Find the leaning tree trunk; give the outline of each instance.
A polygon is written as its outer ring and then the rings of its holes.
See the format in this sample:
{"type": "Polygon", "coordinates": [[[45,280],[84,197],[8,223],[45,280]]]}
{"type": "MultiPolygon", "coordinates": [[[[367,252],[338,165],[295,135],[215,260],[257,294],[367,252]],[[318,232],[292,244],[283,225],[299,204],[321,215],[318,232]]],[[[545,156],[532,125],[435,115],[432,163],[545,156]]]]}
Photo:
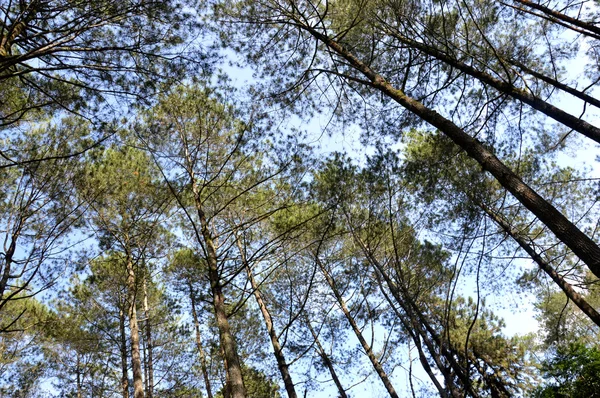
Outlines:
{"type": "Polygon", "coordinates": [[[316,261],[324,276],[333,293],[336,298],[341,309],[370,361],[389,394],[393,398],[399,398],[387,374],[370,346],[364,337],[352,315],[351,315],[343,298],[336,286],[335,282],[318,257],[315,257],[316,261]]]}
{"type": "Polygon", "coordinates": [[[561,289],[570,300],[589,318],[597,325],[600,326],[600,314],[586,301],[584,297],[575,290],[572,285],[565,280],[549,263],[544,260],[541,256],[523,237],[518,234],[502,216],[485,205],[481,203],[477,202],[480,208],[494,221],[503,229],[505,233],[509,236],[537,263],[538,267],[546,273],[561,289]]]}
{"type": "Polygon", "coordinates": [[[194,322],[195,332],[195,336],[198,353],[200,357],[201,368],[205,382],[207,394],[208,398],[213,398],[210,379],[209,375],[206,360],[206,356],[203,347],[202,343],[200,330],[200,326],[196,309],[196,301],[192,285],[188,283],[193,318],[194,322]]]}
{"type": "Polygon", "coordinates": [[[243,246],[239,238],[236,233],[235,237],[237,246],[241,257],[242,263],[246,270],[253,292],[255,298],[262,314],[271,342],[278,367],[284,383],[285,388],[289,398],[298,398],[295,389],[283,351],[283,350],[274,327],[272,317],[264,301],[249,264],[248,263],[243,246]]]}
{"type": "Polygon", "coordinates": [[[338,390],[339,398],[348,398],[347,394],[340,381],[336,371],[331,360],[321,344],[317,334],[312,326],[307,316],[305,320],[307,326],[313,337],[316,347],[317,352],[325,365],[329,371],[332,378],[338,390]]]}
{"type": "Polygon", "coordinates": [[[377,90],[420,118],[437,128],[474,159],[486,170],[492,174],[500,184],[537,217],[568,247],[587,265],[593,274],[600,278],[600,247],[559,211],[528,185],[479,141],[468,134],[461,128],[432,109],[427,107],[417,100],[407,95],[387,81],[367,64],[362,61],[336,41],[299,19],[294,19],[298,26],[305,30],[316,39],[324,44],[333,52],[337,54],[368,79],[364,84],[377,90]]]}

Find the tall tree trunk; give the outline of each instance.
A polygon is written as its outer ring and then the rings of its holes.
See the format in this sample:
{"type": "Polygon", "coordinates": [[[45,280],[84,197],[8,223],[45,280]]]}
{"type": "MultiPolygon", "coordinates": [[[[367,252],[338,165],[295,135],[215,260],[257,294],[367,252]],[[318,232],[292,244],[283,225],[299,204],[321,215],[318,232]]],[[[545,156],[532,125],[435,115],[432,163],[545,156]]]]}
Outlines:
{"type": "MultiPolygon", "coordinates": [[[[373,266],[378,284],[382,293],[399,320],[403,325],[406,332],[410,335],[418,350],[421,363],[442,397],[448,396],[445,391],[435,377],[425,357],[422,343],[424,344],[438,369],[444,377],[446,385],[453,397],[461,397],[460,393],[455,386],[454,375],[461,381],[465,391],[469,393],[474,397],[478,396],[468,376],[449,350],[445,343],[431,326],[428,319],[423,316],[422,312],[411,297],[409,292],[400,285],[400,289],[385,271],[384,267],[380,264],[354,230],[350,228],[353,238],[364,254],[369,263],[373,266]],[[395,302],[391,300],[385,289],[381,280],[383,278],[395,302]],[[404,315],[396,308],[396,304],[400,306],[404,312],[404,315]],[[448,362],[449,366],[444,365],[442,357],[448,362]]],[[[349,214],[345,214],[349,224],[349,214]]]]}
{"type": "Polygon", "coordinates": [[[246,271],[252,287],[254,296],[260,309],[262,315],[269,335],[278,367],[284,383],[285,388],[289,398],[297,398],[297,396],[292,378],[289,372],[288,366],[286,362],[283,350],[274,327],[271,315],[263,299],[257,283],[253,275],[252,270],[246,258],[246,254],[238,235],[235,232],[236,243],[239,250],[241,259],[246,271]]]}
{"type": "Polygon", "coordinates": [[[77,398],[82,398],[82,391],[81,372],[80,355],[81,354],[77,353],[76,368],[76,374],[77,394],[77,398]]]}
{"type": "Polygon", "coordinates": [[[153,389],[154,385],[153,378],[153,342],[152,338],[151,325],[150,312],[148,303],[147,280],[147,269],[143,281],[143,291],[144,297],[143,301],[144,309],[144,315],[146,319],[145,325],[146,345],[147,380],[147,385],[146,392],[147,398],[152,398],[153,394],[153,389]]]}
{"type": "Polygon", "coordinates": [[[127,349],[127,345],[125,327],[125,312],[124,310],[126,303],[123,303],[122,307],[119,310],[119,321],[120,343],[121,365],[121,382],[122,398],[128,398],[129,393],[128,370],[127,360],[128,356],[127,349]]]}
{"type": "Polygon", "coordinates": [[[490,218],[496,222],[505,232],[509,236],[518,243],[521,248],[538,264],[539,268],[543,270],[561,289],[569,299],[575,303],[575,305],[597,325],[600,326],[600,314],[586,301],[584,297],[579,294],[550,264],[546,262],[526,240],[511,228],[510,224],[505,220],[500,215],[481,203],[478,204],[490,218]]]}
{"type": "Polygon", "coordinates": [[[489,74],[460,61],[433,47],[403,36],[395,31],[386,28],[384,32],[410,47],[414,48],[447,64],[459,70],[506,95],[523,102],[553,119],[597,142],[600,143],[600,129],[581,119],[572,115],[534,95],[528,91],[522,89],[512,84],[496,78],[489,74]]]}
{"type": "Polygon", "coordinates": [[[581,33],[586,34],[597,39],[600,35],[600,28],[592,23],[589,23],[576,18],[574,18],[545,6],[544,4],[539,4],[529,0],[512,0],[542,12],[549,17],[543,18],[554,22],[558,20],[575,26],[582,29],[575,29],[566,25],[562,25],[581,33]]]}
{"type": "Polygon", "coordinates": [[[328,369],[333,380],[338,390],[339,398],[348,398],[346,393],[338,377],[332,362],[324,349],[321,344],[317,334],[311,324],[310,320],[307,315],[305,320],[306,324],[312,335],[317,348],[317,352],[321,358],[323,362],[328,369]]]}
{"type": "MultiPolygon", "coordinates": [[[[454,387],[454,381],[450,372],[450,368],[454,374],[462,383],[464,390],[474,397],[478,397],[479,395],[473,386],[467,372],[463,368],[456,359],[454,353],[431,325],[429,319],[425,317],[421,310],[411,297],[409,292],[401,285],[396,284],[385,271],[379,262],[375,259],[362,242],[355,235],[354,237],[360,245],[370,264],[374,266],[378,279],[380,276],[384,279],[389,290],[396,302],[404,311],[410,323],[406,329],[413,330],[417,332],[412,339],[420,350],[421,339],[422,339],[440,372],[444,375],[446,382],[454,396],[459,395],[454,387]],[[442,357],[448,362],[449,366],[445,367],[441,359],[442,357]]],[[[403,314],[399,313],[393,304],[392,308],[400,320],[404,318],[403,314]]],[[[391,303],[390,299],[386,297],[387,301],[391,303]]]]}
{"type": "Polygon", "coordinates": [[[333,279],[320,260],[315,255],[315,259],[334,295],[341,309],[352,328],[363,349],[368,357],[381,380],[389,394],[393,398],[399,398],[388,376],[383,367],[373,352],[353,317],[350,313],[342,296],[337,288],[333,279]]]}
{"type": "Polygon", "coordinates": [[[436,366],[446,381],[447,387],[451,392],[452,396],[458,398],[462,396],[456,389],[452,380],[452,376],[449,370],[444,366],[438,353],[433,344],[421,328],[411,326],[416,322],[413,320],[408,320],[409,317],[401,313],[396,307],[397,304],[402,306],[401,303],[393,302],[386,292],[380,277],[380,273],[376,271],[376,278],[379,286],[384,297],[402,324],[405,330],[409,335],[413,341],[418,351],[421,365],[432,381],[442,398],[447,398],[449,395],[441,384],[430,365],[425,354],[422,343],[423,338],[428,351],[432,352],[431,356],[436,366]]]}
{"type": "Polygon", "coordinates": [[[208,267],[208,275],[213,297],[213,305],[219,334],[220,342],[223,352],[228,382],[227,390],[231,393],[230,398],[246,398],[246,390],[243,381],[240,362],[235,341],[228,320],[224,294],[218,267],[216,248],[214,242],[203,208],[198,188],[195,181],[195,177],[192,175],[193,190],[196,209],[198,214],[208,267]]]}
{"type": "Polygon", "coordinates": [[[594,275],[600,278],[600,246],[580,230],[559,211],[525,183],[519,177],[480,142],[468,134],[454,123],[393,86],[369,66],[360,60],[339,43],[310,26],[306,25],[304,21],[297,19],[295,21],[304,29],[344,59],[354,68],[365,76],[369,82],[361,81],[379,91],[425,121],[436,127],[496,178],[499,183],[536,216],[566,245],[587,265],[594,275]]]}
{"type": "Polygon", "coordinates": [[[133,263],[130,255],[127,253],[127,270],[128,274],[127,281],[129,304],[129,321],[130,331],[131,353],[133,376],[134,398],[144,398],[143,372],[142,368],[140,352],[139,329],[137,317],[136,300],[136,277],[133,263]]]}
{"type": "Polygon", "coordinates": [[[201,339],[200,326],[196,309],[196,302],[194,293],[192,285],[188,284],[193,317],[195,330],[195,336],[198,353],[200,357],[201,367],[203,375],[205,382],[207,394],[208,398],[213,398],[209,374],[207,369],[206,356],[203,347],[201,339]]]}

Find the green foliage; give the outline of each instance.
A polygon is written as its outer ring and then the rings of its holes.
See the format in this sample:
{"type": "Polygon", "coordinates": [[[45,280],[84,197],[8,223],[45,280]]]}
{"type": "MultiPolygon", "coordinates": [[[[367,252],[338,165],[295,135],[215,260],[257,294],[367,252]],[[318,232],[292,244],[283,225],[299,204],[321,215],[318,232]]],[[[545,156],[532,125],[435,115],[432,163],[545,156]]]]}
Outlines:
{"type": "Polygon", "coordinates": [[[545,385],[539,387],[532,393],[531,397],[542,398],[589,398],[600,397],[600,382],[597,375],[600,374],[600,351],[596,346],[588,347],[579,343],[570,343],[570,344],[557,347],[556,353],[553,357],[542,362],[541,371],[542,375],[546,381],[545,385]]]}

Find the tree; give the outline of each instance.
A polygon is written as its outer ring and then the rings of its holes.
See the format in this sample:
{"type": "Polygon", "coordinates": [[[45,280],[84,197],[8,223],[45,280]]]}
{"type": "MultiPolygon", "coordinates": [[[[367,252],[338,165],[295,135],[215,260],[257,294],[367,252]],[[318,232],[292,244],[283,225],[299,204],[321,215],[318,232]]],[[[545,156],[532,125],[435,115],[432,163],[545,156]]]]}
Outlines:
{"type": "MultiPolygon", "coordinates": [[[[535,222],[518,211],[518,204],[509,200],[498,186],[464,155],[455,153],[449,140],[438,134],[411,132],[405,136],[406,154],[403,170],[406,174],[407,186],[415,190],[418,196],[424,203],[432,204],[443,213],[442,217],[432,217],[432,221],[453,231],[455,222],[465,225],[476,223],[481,216],[491,219],[501,230],[501,236],[506,235],[535,262],[539,270],[546,274],[582,312],[596,324],[600,326],[600,315],[579,291],[573,285],[584,286],[585,275],[567,253],[562,253],[554,247],[554,241],[535,222]]],[[[584,175],[579,175],[571,168],[560,168],[553,162],[542,164],[529,154],[523,154],[519,162],[519,167],[535,186],[561,203],[561,211],[572,214],[576,218],[582,218],[589,208],[587,198],[593,190],[584,175]],[[548,172],[542,173],[545,168],[548,172]]],[[[491,237],[489,245],[504,245],[502,241],[491,237]]],[[[528,279],[527,274],[538,274],[526,270],[523,279],[528,279]]]]}
{"type": "Polygon", "coordinates": [[[133,371],[134,393],[135,398],[144,398],[143,375],[137,309],[141,293],[147,258],[160,253],[161,247],[159,241],[161,230],[160,226],[161,218],[169,203],[168,199],[159,183],[157,171],[144,152],[131,148],[113,148],[107,150],[94,162],[90,163],[81,180],[80,195],[88,201],[93,212],[92,227],[96,230],[101,248],[111,253],[110,260],[115,262],[114,266],[126,270],[127,314],[129,319],[131,356],[133,371]]]}
{"type": "MultiPolygon", "coordinates": [[[[458,48],[486,42],[487,37],[480,24],[487,21],[486,30],[499,29],[504,22],[510,23],[511,19],[501,14],[503,7],[486,7],[480,2],[452,4],[450,10],[431,4],[430,11],[423,5],[411,2],[356,2],[321,5],[321,3],[264,1],[259,3],[223,2],[222,13],[248,25],[247,32],[237,29],[238,48],[259,56],[248,56],[249,60],[259,63],[267,70],[280,77],[279,83],[290,84],[290,78],[300,77],[293,83],[294,87],[304,87],[323,73],[334,83],[339,85],[338,91],[350,99],[350,89],[360,94],[359,100],[371,99],[379,93],[385,98],[384,104],[393,101],[405,110],[438,129],[473,159],[554,233],[556,237],[578,256],[596,276],[600,276],[599,262],[600,250],[597,243],[559,211],[551,202],[540,195],[501,159],[502,151],[494,146],[494,141],[501,141],[495,133],[483,138],[476,137],[468,132],[488,129],[493,133],[500,128],[493,123],[498,115],[496,111],[491,115],[485,114],[482,103],[493,107],[495,103],[467,94],[470,86],[459,87],[468,105],[472,99],[476,104],[465,108],[469,114],[480,115],[481,120],[453,121],[452,113],[463,109],[462,105],[449,104],[435,110],[431,102],[444,90],[457,90],[452,83],[461,77],[444,71],[454,72],[457,67],[444,61],[440,64],[443,86],[433,88],[431,92],[423,92],[417,87],[408,92],[408,83],[428,88],[429,76],[435,81],[437,74],[431,70],[424,71],[424,82],[420,78],[420,62],[414,61],[410,54],[420,48],[399,41],[389,26],[403,26],[404,21],[413,21],[405,15],[419,15],[416,22],[405,31],[425,36],[431,28],[441,30],[442,38],[451,22],[462,21],[460,32],[466,35],[474,29],[475,38],[463,40],[458,48]],[[303,69],[289,75],[277,73],[290,69],[273,62],[273,52],[278,52],[281,46],[263,46],[280,40],[293,48],[291,64],[303,69]],[[385,54],[396,54],[396,48],[406,49],[407,56],[390,59],[385,54]],[[307,56],[311,48],[315,49],[314,56],[307,56]],[[477,6],[476,14],[470,8],[477,6]],[[263,36],[264,41],[255,39],[263,36]]],[[[520,36],[510,30],[505,48],[509,48],[512,40],[520,36]]],[[[489,56],[496,61],[495,46],[486,44],[489,56]]],[[[496,102],[502,107],[505,100],[502,92],[496,102]]],[[[490,86],[490,82],[482,78],[483,88],[490,86]]],[[[499,61],[502,71],[507,66],[499,61]]],[[[282,86],[275,84],[275,91],[282,86]]],[[[391,111],[394,118],[399,115],[391,111]]]]}
{"type": "MultiPolygon", "coordinates": [[[[234,107],[220,100],[219,92],[198,86],[178,87],[148,114],[145,130],[140,130],[140,138],[153,155],[163,171],[163,175],[180,208],[183,219],[206,266],[199,266],[198,270],[204,270],[210,285],[215,316],[225,363],[228,393],[233,397],[245,396],[238,349],[233,335],[229,317],[242,308],[247,296],[236,297],[238,304],[225,305],[227,288],[236,291],[236,283],[246,284],[242,275],[255,260],[273,246],[272,242],[256,244],[245,242],[246,233],[279,210],[283,205],[280,196],[285,193],[280,182],[294,166],[294,148],[283,151],[276,155],[271,152],[278,143],[269,141],[262,128],[267,123],[258,117],[248,122],[241,121],[234,107]],[[229,248],[238,246],[239,260],[230,258],[229,248]],[[248,253],[249,246],[257,253],[248,253]]],[[[278,353],[280,369],[285,373],[280,350],[276,349],[278,353]]],[[[287,377],[286,386],[291,389],[291,379],[287,377]]],[[[263,237],[258,233],[257,242],[263,237]]]]}
{"type": "MultiPolygon", "coordinates": [[[[9,313],[3,314],[3,309],[11,300],[34,295],[51,287],[67,266],[69,256],[64,252],[72,243],[69,239],[69,233],[81,223],[81,216],[83,209],[79,200],[68,192],[81,165],[78,159],[55,158],[44,163],[32,162],[21,166],[2,170],[0,177],[0,182],[4,188],[4,193],[0,197],[0,222],[4,245],[0,262],[0,330],[10,330],[12,325],[20,315],[12,313],[18,317],[11,320],[9,313]]],[[[65,119],[58,123],[47,123],[33,127],[15,141],[16,148],[31,158],[50,157],[71,149],[71,143],[55,139],[68,130],[75,136],[86,135],[86,124],[80,124],[74,119],[65,119]]]]}
{"type": "Polygon", "coordinates": [[[0,78],[2,90],[16,94],[15,100],[4,103],[0,110],[1,124],[5,126],[21,121],[38,108],[50,111],[64,110],[96,119],[101,106],[110,105],[105,101],[112,97],[121,101],[131,97],[142,99],[157,88],[157,83],[173,75],[181,65],[175,61],[181,56],[175,46],[181,44],[195,22],[193,16],[181,10],[195,6],[195,2],[163,1],[128,1],[117,4],[105,1],[91,3],[78,0],[49,1],[45,0],[6,1],[0,8],[0,78]]]}
{"type": "Polygon", "coordinates": [[[214,314],[216,319],[227,377],[227,389],[232,398],[242,398],[246,396],[236,344],[229,323],[224,291],[228,279],[237,276],[236,270],[228,268],[229,264],[219,258],[217,241],[227,241],[227,230],[215,229],[211,225],[223,227],[218,217],[226,208],[225,204],[235,201],[254,185],[254,181],[243,188],[244,176],[242,169],[251,158],[244,151],[250,134],[246,125],[235,118],[233,108],[210,98],[209,93],[198,87],[179,87],[174,93],[162,100],[148,117],[148,128],[156,134],[141,136],[157,161],[165,161],[160,166],[170,191],[180,208],[207,265],[207,273],[213,300],[214,314]],[[168,176],[166,170],[177,178],[172,181],[168,176]]]}
{"type": "MultiPolygon", "coordinates": [[[[360,332],[343,299],[336,285],[343,286],[349,296],[356,295],[353,290],[363,291],[365,286],[374,286],[373,294],[382,296],[387,307],[378,304],[379,311],[386,310],[399,324],[405,339],[411,339],[418,351],[421,364],[441,396],[486,396],[508,396],[526,389],[531,370],[525,358],[526,351],[525,344],[517,339],[508,339],[500,333],[501,323],[477,300],[477,304],[453,298],[455,273],[447,263],[448,254],[439,247],[428,242],[420,242],[403,212],[406,203],[402,198],[404,192],[398,188],[398,159],[389,154],[376,154],[367,160],[368,167],[359,171],[339,156],[332,158],[317,176],[315,190],[321,199],[335,204],[335,211],[330,217],[330,232],[323,232],[328,241],[321,240],[318,245],[334,265],[337,261],[344,274],[353,276],[348,282],[339,272],[335,274],[323,266],[327,281],[356,334],[360,332]],[[442,374],[445,385],[440,385],[435,372],[442,374]],[[494,352],[503,352],[497,357],[494,352]],[[358,283],[366,275],[365,281],[358,283]]],[[[379,375],[386,375],[365,341],[360,341],[379,375]]],[[[365,299],[364,308],[358,307],[368,319],[374,316],[365,299]]],[[[390,395],[395,393],[388,388],[390,395]]]]}
{"type": "Polygon", "coordinates": [[[0,394],[25,398],[38,396],[40,392],[40,385],[47,371],[47,366],[42,358],[43,348],[41,343],[47,330],[53,326],[53,315],[46,306],[35,299],[22,294],[17,299],[7,302],[2,313],[2,318],[11,320],[10,328],[0,333],[0,394]]]}
{"type": "Polygon", "coordinates": [[[543,362],[541,371],[544,377],[548,382],[546,385],[535,390],[532,396],[541,398],[564,397],[597,397],[599,388],[596,376],[600,368],[600,353],[596,347],[589,348],[579,344],[573,343],[566,346],[562,346],[557,349],[556,356],[543,362]]]}

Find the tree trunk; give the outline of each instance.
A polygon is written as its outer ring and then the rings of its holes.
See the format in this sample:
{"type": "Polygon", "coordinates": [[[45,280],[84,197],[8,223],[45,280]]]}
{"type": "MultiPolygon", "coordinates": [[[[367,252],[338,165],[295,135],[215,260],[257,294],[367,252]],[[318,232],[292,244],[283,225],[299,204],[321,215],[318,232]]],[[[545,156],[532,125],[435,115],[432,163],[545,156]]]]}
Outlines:
{"type": "Polygon", "coordinates": [[[82,398],[82,391],[81,374],[80,359],[80,355],[81,354],[77,353],[76,368],[76,374],[77,394],[77,398],[82,398]]]}
{"type": "Polygon", "coordinates": [[[228,383],[227,389],[230,393],[231,398],[246,398],[246,390],[244,386],[240,363],[234,338],[229,325],[225,303],[225,299],[222,288],[218,266],[216,250],[214,243],[205,214],[202,208],[202,203],[194,177],[192,176],[194,198],[197,213],[200,221],[201,231],[208,263],[208,275],[213,297],[213,305],[215,313],[216,321],[219,332],[220,344],[223,351],[228,383]]]}
{"type": "Polygon", "coordinates": [[[253,274],[250,266],[247,261],[244,249],[237,233],[235,235],[237,246],[239,250],[242,263],[245,268],[252,287],[254,296],[261,311],[271,342],[278,367],[284,383],[285,388],[289,398],[297,398],[297,396],[292,378],[289,372],[288,366],[286,362],[283,350],[274,327],[271,315],[267,308],[253,274]]]}
{"type": "Polygon", "coordinates": [[[146,319],[145,325],[146,345],[146,352],[147,374],[147,383],[146,394],[148,398],[152,398],[153,394],[153,388],[154,384],[153,379],[153,344],[151,328],[150,312],[148,303],[148,299],[146,275],[144,275],[143,284],[143,290],[144,298],[143,302],[144,308],[144,315],[146,319]]]}
{"type": "Polygon", "coordinates": [[[317,263],[336,298],[341,309],[351,326],[353,331],[360,343],[366,354],[384,385],[391,398],[399,398],[393,386],[390,381],[388,376],[383,367],[373,352],[371,348],[363,336],[356,322],[350,313],[343,298],[337,288],[333,279],[319,259],[315,257],[317,263]]]}
{"type": "Polygon", "coordinates": [[[129,393],[128,374],[128,369],[127,360],[128,356],[127,349],[127,345],[125,327],[125,319],[124,306],[119,309],[119,320],[120,342],[121,366],[121,382],[122,398],[128,398],[129,393]]]}
{"type": "Polygon", "coordinates": [[[369,85],[395,101],[406,109],[437,128],[446,135],[495,177],[501,185],[509,191],[512,195],[535,215],[566,245],[587,265],[594,275],[600,278],[600,248],[594,241],[581,231],[560,212],[524,182],[479,141],[472,137],[452,122],[431,109],[426,107],[420,102],[408,96],[401,90],[395,88],[380,75],[335,41],[311,27],[306,25],[301,21],[296,21],[309,33],[347,61],[353,67],[369,79],[369,85]]]}
{"type": "Polygon", "coordinates": [[[496,222],[512,239],[516,241],[523,250],[529,254],[529,255],[548,276],[557,284],[570,300],[576,304],[584,314],[588,316],[596,325],[600,326],[600,314],[577,292],[573,288],[551,265],[547,263],[523,237],[519,236],[501,216],[483,204],[477,203],[490,218],[496,222]]]}
{"type": "Polygon", "coordinates": [[[513,0],[524,5],[542,12],[550,17],[578,27],[584,30],[575,30],[581,33],[586,34],[585,30],[589,31],[588,35],[589,35],[597,39],[600,34],[600,28],[593,24],[585,22],[554,10],[545,6],[545,5],[536,3],[529,0],[513,0]]]}
{"type": "Polygon", "coordinates": [[[339,398],[348,398],[344,388],[343,388],[331,361],[329,357],[322,346],[319,340],[318,335],[313,328],[307,316],[306,318],[306,324],[312,335],[317,348],[317,352],[321,358],[326,367],[327,367],[338,390],[339,398]]]}
{"type": "Polygon", "coordinates": [[[570,114],[535,96],[529,92],[519,88],[510,83],[498,79],[485,72],[476,69],[470,65],[461,62],[441,51],[433,47],[403,36],[395,32],[385,30],[385,32],[405,44],[439,60],[459,70],[489,86],[524,103],[541,112],[553,119],[597,142],[600,143],[600,129],[581,119],[570,114]]]}
{"type": "Polygon", "coordinates": [[[211,387],[210,378],[208,372],[206,361],[206,356],[203,347],[201,339],[200,326],[196,309],[196,305],[194,293],[191,283],[187,286],[189,286],[191,304],[194,323],[195,329],[195,336],[198,353],[200,357],[201,367],[203,375],[205,382],[207,394],[208,398],[213,398],[211,387]]]}
{"type": "Polygon", "coordinates": [[[130,255],[128,253],[127,258],[127,270],[128,274],[127,281],[129,304],[129,317],[130,331],[131,353],[133,376],[134,398],[144,398],[143,372],[141,362],[140,350],[139,331],[137,316],[136,301],[136,277],[133,263],[130,255]]]}

